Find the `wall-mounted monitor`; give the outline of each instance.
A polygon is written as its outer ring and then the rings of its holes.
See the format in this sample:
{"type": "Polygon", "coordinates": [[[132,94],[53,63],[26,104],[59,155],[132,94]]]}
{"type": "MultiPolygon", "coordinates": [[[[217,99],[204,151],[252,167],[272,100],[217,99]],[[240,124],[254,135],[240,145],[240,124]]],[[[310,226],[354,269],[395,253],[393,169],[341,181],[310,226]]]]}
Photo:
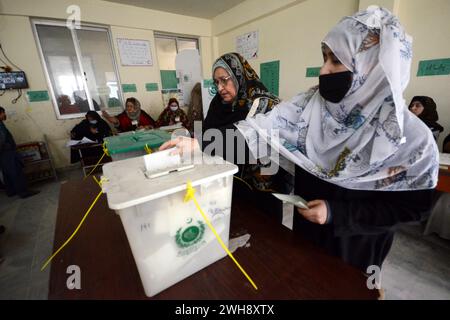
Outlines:
{"type": "Polygon", "coordinates": [[[0,72],[0,90],[15,89],[25,89],[29,87],[28,84],[25,74],[23,71],[14,71],[12,72],[0,72]]]}

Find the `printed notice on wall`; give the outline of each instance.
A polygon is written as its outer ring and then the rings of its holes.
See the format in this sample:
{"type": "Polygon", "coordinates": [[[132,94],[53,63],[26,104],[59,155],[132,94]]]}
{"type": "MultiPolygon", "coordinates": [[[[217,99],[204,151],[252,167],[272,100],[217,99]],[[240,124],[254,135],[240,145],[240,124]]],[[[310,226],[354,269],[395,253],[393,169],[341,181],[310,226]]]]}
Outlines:
{"type": "Polygon", "coordinates": [[[124,39],[118,38],[117,41],[122,66],[152,66],[153,64],[150,45],[150,42],[146,40],[142,40],[124,39]]]}
{"type": "Polygon", "coordinates": [[[260,70],[261,80],[268,90],[275,95],[279,96],[279,81],[280,65],[280,61],[278,60],[276,61],[268,62],[260,64],[260,70]]]}
{"type": "Polygon", "coordinates": [[[243,56],[244,58],[248,60],[257,58],[258,56],[259,38],[258,31],[254,31],[237,37],[236,40],[236,52],[237,52],[243,56]]]}
{"type": "Polygon", "coordinates": [[[448,59],[440,59],[428,60],[420,61],[419,64],[417,76],[419,77],[424,76],[428,76],[449,75],[450,73],[450,58],[446,58],[448,59]]]}
{"type": "Polygon", "coordinates": [[[306,77],[319,77],[320,73],[320,71],[321,67],[308,67],[306,70],[306,77]]]}
{"type": "Polygon", "coordinates": [[[34,102],[47,101],[49,100],[49,96],[48,91],[44,90],[40,91],[27,91],[27,95],[29,103],[30,102],[34,102]]]}

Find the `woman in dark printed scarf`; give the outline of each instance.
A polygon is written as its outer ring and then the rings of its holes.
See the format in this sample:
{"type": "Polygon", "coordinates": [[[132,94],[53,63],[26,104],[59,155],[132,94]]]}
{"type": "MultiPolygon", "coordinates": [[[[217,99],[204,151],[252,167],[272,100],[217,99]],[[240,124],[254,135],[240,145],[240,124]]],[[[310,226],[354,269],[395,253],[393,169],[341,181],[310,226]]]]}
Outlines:
{"type": "Polygon", "coordinates": [[[274,106],[280,102],[279,98],[269,92],[259,78],[255,71],[243,57],[237,53],[226,53],[216,60],[213,66],[213,78],[217,89],[217,93],[210,105],[207,116],[205,120],[205,129],[216,127],[224,123],[235,123],[235,119],[241,118],[243,114],[248,114],[255,100],[260,97],[257,113],[264,113],[271,110],[274,106]],[[222,115],[226,115],[226,119],[219,119],[222,115]]]}
{"type": "MultiPolygon", "coordinates": [[[[200,147],[206,154],[222,156],[225,160],[238,164],[240,171],[235,175],[236,179],[233,192],[234,196],[253,197],[259,205],[272,214],[276,214],[281,221],[282,207],[270,193],[274,191],[288,193],[292,187],[293,177],[280,167],[276,175],[262,175],[260,170],[264,167],[270,167],[270,162],[263,165],[259,160],[250,165],[248,149],[240,150],[239,145],[245,146],[243,138],[236,129],[235,124],[248,116],[271,111],[280,101],[278,97],[269,92],[247,60],[237,53],[227,53],[218,58],[213,65],[212,72],[217,93],[211,102],[203,126],[203,139],[200,147]],[[215,139],[208,139],[210,133],[219,133],[224,143],[219,145],[215,139]],[[236,143],[240,139],[242,144],[236,143]]],[[[178,144],[178,140],[172,140],[162,146],[162,150],[178,144]]],[[[188,141],[184,138],[184,143],[191,144],[193,140],[188,141]]]]}
{"type": "MultiPolygon", "coordinates": [[[[251,111],[252,114],[269,112],[280,101],[279,98],[269,92],[259,78],[255,71],[243,57],[237,53],[227,53],[218,58],[213,65],[213,78],[217,89],[217,93],[211,103],[204,123],[203,130],[205,132],[210,129],[217,129],[221,131],[224,143],[222,156],[227,160],[238,164],[242,164],[241,159],[229,159],[226,148],[233,145],[226,137],[226,129],[236,130],[234,124],[246,118],[251,111]]],[[[247,182],[252,189],[260,191],[274,191],[275,188],[273,176],[264,176],[260,174],[261,163],[253,165],[245,165],[241,166],[238,176],[247,182]]],[[[203,139],[203,150],[209,146],[212,141],[207,141],[203,139]]],[[[233,147],[235,158],[240,156],[237,151],[233,147]]]]}

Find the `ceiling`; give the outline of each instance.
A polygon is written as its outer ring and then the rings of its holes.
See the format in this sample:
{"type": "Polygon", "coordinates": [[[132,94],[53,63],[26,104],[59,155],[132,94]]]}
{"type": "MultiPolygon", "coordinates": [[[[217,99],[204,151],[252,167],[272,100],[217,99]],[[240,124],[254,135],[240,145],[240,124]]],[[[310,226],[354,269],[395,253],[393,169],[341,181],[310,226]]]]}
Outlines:
{"type": "Polygon", "coordinates": [[[104,0],[106,1],[139,7],[156,10],[196,17],[210,19],[245,1],[246,0],[104,0]]]}

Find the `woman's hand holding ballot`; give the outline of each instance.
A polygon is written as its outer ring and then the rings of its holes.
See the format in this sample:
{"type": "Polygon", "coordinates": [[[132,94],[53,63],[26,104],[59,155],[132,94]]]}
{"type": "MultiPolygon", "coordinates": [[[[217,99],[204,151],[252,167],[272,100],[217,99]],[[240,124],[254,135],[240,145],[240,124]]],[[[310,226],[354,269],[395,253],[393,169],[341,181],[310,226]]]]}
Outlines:
{"type": "Polygon", "coordinates": [[[326,223],[328,215],[328,211],[326,203],[324,200],[314,200],[307,203],[309,209],[304,209],[297,207],[296,208],[299,213],[306,219],[311,222],[323,225],[324,224],[326,223]]]}
{"type": "Polygon", "coordinates": [[[178,154],[181,156],[190,154],[200,150],[200,146],[197,140],[198,139],[180,136],[172,140],[166,142],[162,145],[161,145],[159,149],[160,151],[175,147],[175,150],[170,155],[174,155],[178,154]]]}

